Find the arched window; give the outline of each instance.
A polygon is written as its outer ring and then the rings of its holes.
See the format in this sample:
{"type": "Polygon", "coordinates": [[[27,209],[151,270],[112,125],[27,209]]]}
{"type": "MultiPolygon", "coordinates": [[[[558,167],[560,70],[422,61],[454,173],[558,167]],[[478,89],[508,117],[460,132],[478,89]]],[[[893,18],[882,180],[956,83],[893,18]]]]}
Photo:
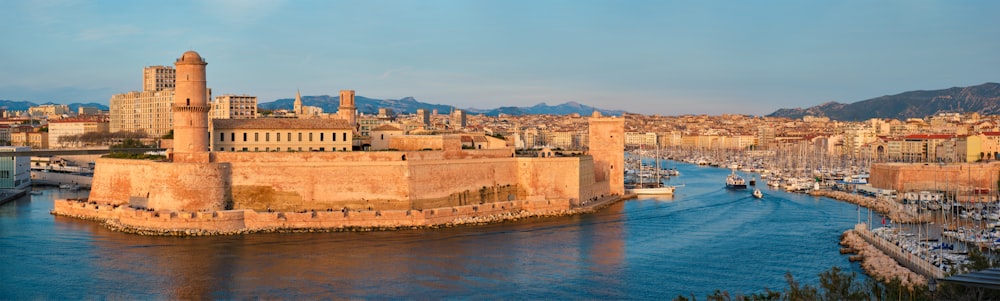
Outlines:
{"type": "Polygon", "coordinates": [[[190,98],[187,98],[186,101],[186,105],[189,106],[190,106],[190,98]]]}

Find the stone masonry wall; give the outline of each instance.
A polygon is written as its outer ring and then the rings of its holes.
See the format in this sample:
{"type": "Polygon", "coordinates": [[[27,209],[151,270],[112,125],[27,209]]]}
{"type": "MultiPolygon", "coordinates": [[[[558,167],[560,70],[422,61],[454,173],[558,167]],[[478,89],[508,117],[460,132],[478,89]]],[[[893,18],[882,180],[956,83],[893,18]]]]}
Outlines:
{"type": "Polygon", "coordinates": [[[957,191],[962,195],[974,189],[991,189],[995,194],[997,187],[998,173],[1000,173],[1000,162],[990,163],[961,163],[957,164],[891,163],[876,164],[872,166],[869,181],[873,187],[885,189],[893,189],[900,193],[911,191],[957,191]]]}

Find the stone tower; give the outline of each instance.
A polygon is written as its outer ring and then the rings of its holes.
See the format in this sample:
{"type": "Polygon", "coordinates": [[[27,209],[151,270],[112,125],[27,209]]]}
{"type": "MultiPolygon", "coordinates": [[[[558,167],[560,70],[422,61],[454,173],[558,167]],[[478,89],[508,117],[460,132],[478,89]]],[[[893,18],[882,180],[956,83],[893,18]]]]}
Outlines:
{"type": "Polygon", "coordinates": [[[596,111],[593,117],[589,118],[589,154],[593,157],[595,176],[595,181],[599,182],[608,181],[608,194],[624,194],[624,117],[602,117],[596,111]]]}
{"type": "Polygon", "coordinates": [[[172,106],[172,122],[174,133],[174,141],[173,158],[174,162],[197,163],[209,163],[208,134],[208,113],[210,109],[208,101],[208,92],[206,84],[206,62],[196,51],[186,51],[175,63],[176,75],[174,100],[172,106]]]}
{"type": "Polygon", "coordinates": [[[348,121],[352,127],[356,127],[356,113],[357,109],[355,103],[355,90],[340,90],[340,105],[337,114],[340,118],[348,121]]]}
{"type": "Polygon", "coordinates": [[[293,110],[296,117],[300,117],[305,114],[303,108],[302,104],[300,92],[297,90],[295,99],[293,105],[293,110]]]}

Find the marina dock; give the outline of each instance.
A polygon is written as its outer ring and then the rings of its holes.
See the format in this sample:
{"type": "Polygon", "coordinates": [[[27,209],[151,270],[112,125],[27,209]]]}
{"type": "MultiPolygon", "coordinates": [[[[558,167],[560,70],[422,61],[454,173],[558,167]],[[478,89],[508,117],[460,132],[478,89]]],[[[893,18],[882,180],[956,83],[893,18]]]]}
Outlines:
{"type": "Polygon", "coordinates": [[[857,224],[853,231],[870,244],[874,246],[893,259],[910,270],[926,277],[941,278],[945,277],[944,271],[918,256],[908,252],[904,252],[902,247],[895,244],[876,235],[869,231],[866,224],[857,224]]]}

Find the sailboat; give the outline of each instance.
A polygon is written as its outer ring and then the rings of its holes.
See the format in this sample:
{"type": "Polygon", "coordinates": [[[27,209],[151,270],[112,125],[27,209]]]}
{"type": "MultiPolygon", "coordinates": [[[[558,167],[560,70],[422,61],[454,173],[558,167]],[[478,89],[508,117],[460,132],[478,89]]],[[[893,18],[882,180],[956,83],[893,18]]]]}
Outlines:
{"type": "Polygon", "coordinates": [[[672,195],[677,187],[674,186],[664,185],[660,178],[661,169],[659,166],[660,161],[659,154],[659,148],[657,144],[657,154],[654,156],[656,164],[655,169],[655,181],[647,183],[643,180],[643,167],[640,149],[640,156],[638,160],[638,171],[639,179],[638,183],[631,182],[627,181],[625,189],[626,193],[630,193],[640,195],[672,195]]]}

